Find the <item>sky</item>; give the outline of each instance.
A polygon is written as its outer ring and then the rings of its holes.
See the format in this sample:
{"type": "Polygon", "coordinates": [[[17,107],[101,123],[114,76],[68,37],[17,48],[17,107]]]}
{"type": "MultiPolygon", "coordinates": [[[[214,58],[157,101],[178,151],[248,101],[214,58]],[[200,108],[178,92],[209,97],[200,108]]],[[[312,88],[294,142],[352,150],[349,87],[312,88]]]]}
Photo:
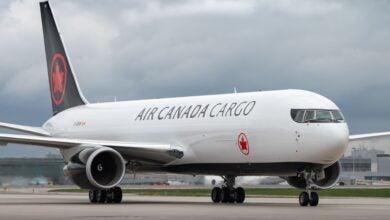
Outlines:
{"type": "MultiPolygon", "coordinates": [[[[122,0],[114,1],[92,0],[54,0],[50,2],[83,93],[90,102],[125,100],[230,93],[236,88],[238,92],[284,89],[303,89],[318,93],[334,101],[341,109],[347,120],[351,134],[384,131],[390,131],[390,12],[390,1],[328,1],[290,0],[280,1],[266,0],[262,1],[206,0],[122,0]]],[[[52,115],[38,0],[2,0],[0,7],[0,121],[36,126],[41,125],[52,115]]],[[[0,156],[39,156],[51,151],[45,149],[9,145],[8,147],[0,147],[0,156]]]]}

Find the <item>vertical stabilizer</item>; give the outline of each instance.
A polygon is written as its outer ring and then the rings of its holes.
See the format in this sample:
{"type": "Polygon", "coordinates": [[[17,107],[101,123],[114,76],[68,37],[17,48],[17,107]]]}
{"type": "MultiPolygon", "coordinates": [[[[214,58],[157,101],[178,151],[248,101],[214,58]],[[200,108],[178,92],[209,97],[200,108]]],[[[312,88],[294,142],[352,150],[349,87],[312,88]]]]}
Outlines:
{"type": "Polygon", "coordinates": [[[49,81],[51,97],[52,101],[53,115],[72,107],[86,104],[87,102],[83,96],[79,87],[64,46],[48,1],[40,2],[40,6],[44,40],[47,63],[49,81]]]}

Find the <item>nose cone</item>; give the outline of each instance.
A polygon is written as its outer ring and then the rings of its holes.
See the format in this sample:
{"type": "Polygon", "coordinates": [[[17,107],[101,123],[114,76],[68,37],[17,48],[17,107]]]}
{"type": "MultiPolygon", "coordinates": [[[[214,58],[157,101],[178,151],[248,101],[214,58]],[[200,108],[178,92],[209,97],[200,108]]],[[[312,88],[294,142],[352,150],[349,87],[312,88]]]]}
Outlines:
{"type": "Polygon", "coordinates": [[[340,111],[336,104],[329,99],[316,93],[305,91],[296,91],[293,104],[295,109],[320,110],[328,110],[338,112],[336,115],[332,112],[332,119],[337,118],[341,118],[335,121],[323,122],[314,122],[304,123],[303,126],[298,126],[298,131],[302,134],[303,150],[304,160],[313,163],[317,163],[329,165],[339,160],[347,149],[349,138],[349,132],[347,124],[344,120],[340,111]]]}
{"type": "Polygon", "coordinates": [[[304,160],[308,162],[319,164],[329,165],[334,163],[342,157],[346,150],[348,145],[349,135],[349,131],[346,123],[324,123],[322,124],[312,124],[308,126],[306,132],[304,136],[304,150],[302,155],[305,159],[304,160]]]}
{"type": "Polygon", "coordinates": [[[348,147],[349,136],[349,132],[348,127],[346,123],[340,123],[336,124],[329,124],[329,126],[323,126],[322,133],[318,134],[320,139],[324,142],[321,144],[321,148],[320,150],[322,163],[333,163],[340,159],[343,155],[348,147]]]}

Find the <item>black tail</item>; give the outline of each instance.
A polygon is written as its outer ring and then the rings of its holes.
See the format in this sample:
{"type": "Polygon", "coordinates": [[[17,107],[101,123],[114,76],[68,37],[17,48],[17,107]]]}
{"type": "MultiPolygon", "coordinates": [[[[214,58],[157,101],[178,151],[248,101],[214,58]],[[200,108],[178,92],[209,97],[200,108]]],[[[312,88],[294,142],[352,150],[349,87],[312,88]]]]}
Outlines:
{"type": "Polygon", "coordinates": [[[58,30],[48,1],[40,2],[40,7],[46,55],[49,80],[50,89],[52,102],[53,114],[54,115],[62,111],[75,106],[82,105],[87,103],[80,90],[68,58],[58,30]]]}

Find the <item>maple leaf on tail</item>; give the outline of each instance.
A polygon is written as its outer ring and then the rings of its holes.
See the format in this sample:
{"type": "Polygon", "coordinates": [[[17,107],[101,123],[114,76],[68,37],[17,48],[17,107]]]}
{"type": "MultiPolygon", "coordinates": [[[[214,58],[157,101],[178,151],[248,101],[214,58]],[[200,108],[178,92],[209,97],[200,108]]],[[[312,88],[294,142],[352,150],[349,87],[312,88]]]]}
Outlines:
{"type": "Polygon", "coordinates": [[[65,72],[61,71],[58,63],[56,63],[55,66],[55,70],[52,74],[53,91],[54,93],[58,92],[62,93],[64,91],[63,84],[65,72]]]}

